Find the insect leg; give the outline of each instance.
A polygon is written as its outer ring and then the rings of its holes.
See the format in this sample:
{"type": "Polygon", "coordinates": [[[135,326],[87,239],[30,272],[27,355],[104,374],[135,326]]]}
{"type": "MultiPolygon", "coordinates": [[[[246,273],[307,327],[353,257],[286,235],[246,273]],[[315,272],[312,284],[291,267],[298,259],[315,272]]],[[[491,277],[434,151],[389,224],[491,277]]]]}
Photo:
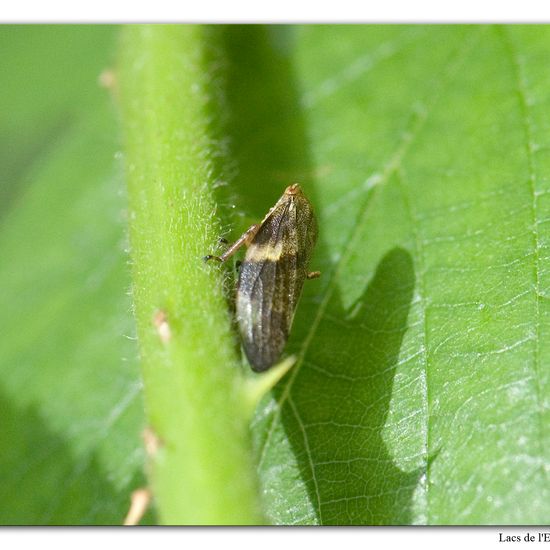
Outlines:
{"type": "Polygon", "coordinates": [[[236,252],[244,245],[248,246],[254,237],[260,227],[261,224],[253,224],[248,230],[244,232],[238,240],[234,243],[220,256],[208,255],[204,257],[204,261],[208,261],[214,259],[220,262],[224,262],[236,252]]]}
{"type": "Polygon", "coordinates": [[[321,272],[319,271],[312,271],[314,272],[309,272],[306,277],[308,278],[306,279],[315,279],[321,276],[321,272]]]}

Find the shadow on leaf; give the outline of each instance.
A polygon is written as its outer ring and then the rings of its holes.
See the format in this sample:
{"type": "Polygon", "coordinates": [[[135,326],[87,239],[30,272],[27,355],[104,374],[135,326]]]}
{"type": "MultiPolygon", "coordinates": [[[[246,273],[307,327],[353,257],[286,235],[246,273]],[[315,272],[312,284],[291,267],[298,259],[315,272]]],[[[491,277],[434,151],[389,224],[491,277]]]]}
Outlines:
{"type": "MultiPolygon", "coordinates": [[[[121,525],[129,506],[130,496],[127,491],[117,490],[109,480],[94,453],[76,459],[66,439],[51,431],[33,406],[22,408],[13,405],[5,393],[0,390],[0,402],[2,406],[2,426],[0,430],[0,495],[0,525],[121,525]]],[[[135,488],[146,485],[142,472],[135,472],[127,487],[135,488]]],[[[154,523],[153,511],[149,511],[141,523],[154,523]]]]}
{"type": "Polygon", "coordinates": [[[247,216],[257,221],[263,217],[289,184],[296,182],[302,184],[310,199],[313,190],[310,184],[313,177],[306,137],[306,128],[290,55],[293,29],[285,26],[243,25],[221,26],[221,42],[225,55],[227,128],[232,156],[235,160],[232,188],[237,192],[239,206],[247,216]]]}
{"type": "MultiPolygon", "coordinates": [[[[404,472],[395,465],[383,437],[392,395],[393,383],[414,289],[415,277],[411,255],[397,246],[389,251],[380,262],[373,278],[350,309],[342,307],[337,291],[332,297],[325,318],[321,321],[282,409],[282,422],[320,524],[410,524],[411,497],[420,477],[420,472],[404,472]]],[[[313,204],[317,203],[313,182],[315,175],[308,144],[307,129],[291,57],[292,28],[250,25],[222,27],[220,42],[226,58],[225,78],[228,120],[226,121],[235,170],[231,189],[237,193],[239,206],[255,222],[262,218],[290,182],[300,182],[313,204]]],[[[311,317],[319,308],[315,300],[327,285],[323,279],[306,284],[288,346],[287,353],[296,352],[311,328],[311,317]]],[[[326,278],[334,270],[321,229],[311,269],[320,269],[326,278]]],[[[277,496],[278,506],[289,509],[300,505],[291,494],[277,496]]],[[[265,445],[266,427],[256,434],[258,447],[265,445]]],[[[274,389],[274,396],[280,401],[284,383],[274,389]]]]}
{"type": "Polygon", "coordinates": [[[282,411],[282,420],[298,461],[303,479],[307,482],[310,499],[316,509],[319,524],[408,524],[411,520],[410,510],[413,492],[418,484],[420,472],[404,472],[396,467],[383,437],[392,395],[393,383],[414,289],[415,277],[411,256],[404,249],[396,247],[389,251],[381,260],[374,276],[354,305],[344,311],[335,293],[327,309],[330,313],[320,323],[282,411]]]}

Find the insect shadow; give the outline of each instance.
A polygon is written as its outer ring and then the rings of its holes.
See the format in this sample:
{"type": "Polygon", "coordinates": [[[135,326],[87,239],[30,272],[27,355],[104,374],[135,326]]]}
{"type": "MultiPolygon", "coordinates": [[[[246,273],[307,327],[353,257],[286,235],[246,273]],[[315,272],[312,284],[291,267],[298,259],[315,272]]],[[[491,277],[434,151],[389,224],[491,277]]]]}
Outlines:
{"type": "Polygon", "coordinates": [[[296,457],[319,523],[326,524],[410,524],[411,508],[413,493],[424,470],[404,471],[394,464],[392,454],[387,447],[383,432],[388,416],[397,366],[405,333],[415,284],[415,277],[412,259],[407,250],[397,247],[388,251],[379,263],[374,275],[356,302],[349,308],[343,308],[339,295],[335,292],[315,333],[282,411],[282,422],[296,457]]]}

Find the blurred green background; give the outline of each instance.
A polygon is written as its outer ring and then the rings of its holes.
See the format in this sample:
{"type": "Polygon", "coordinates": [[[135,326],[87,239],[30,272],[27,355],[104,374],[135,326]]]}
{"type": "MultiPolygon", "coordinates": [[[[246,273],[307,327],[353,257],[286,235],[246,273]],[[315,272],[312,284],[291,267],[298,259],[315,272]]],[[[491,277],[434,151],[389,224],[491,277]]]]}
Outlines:
{"type": "Polygon", "coordinates": [[[0,31],[0,82],[0,284],[3,296],[0,317],[0,402],[1,414],[0,445],[0,524],[120,524],[127,512],[131,490],[144,484],[144,454],[139,436],[144,424],[134,325],[132,321],[125,221],[125,197],[116,109],[107,90],[100,87],[99,76],[114,63],[117,29],[109,26],[1,26],[0,31]]]}

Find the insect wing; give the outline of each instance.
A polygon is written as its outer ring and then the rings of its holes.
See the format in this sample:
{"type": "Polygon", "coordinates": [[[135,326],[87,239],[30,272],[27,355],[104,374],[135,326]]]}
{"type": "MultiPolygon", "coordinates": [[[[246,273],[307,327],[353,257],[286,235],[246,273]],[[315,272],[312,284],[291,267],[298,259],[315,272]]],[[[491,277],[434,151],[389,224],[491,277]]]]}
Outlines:
{"type": "Polygon", "coordinates": [[[316,223],[310,204],[301,193],[296,196],[284,196],[265,219],[251,243],[241,267],[237,296],[237,314],[241,336],[246,354],[254,370],[263,371],[272,366],[280,356],[287,341],[296,308],[307,272],[307,264],[316,239],[317,231],[316,223]]]}

